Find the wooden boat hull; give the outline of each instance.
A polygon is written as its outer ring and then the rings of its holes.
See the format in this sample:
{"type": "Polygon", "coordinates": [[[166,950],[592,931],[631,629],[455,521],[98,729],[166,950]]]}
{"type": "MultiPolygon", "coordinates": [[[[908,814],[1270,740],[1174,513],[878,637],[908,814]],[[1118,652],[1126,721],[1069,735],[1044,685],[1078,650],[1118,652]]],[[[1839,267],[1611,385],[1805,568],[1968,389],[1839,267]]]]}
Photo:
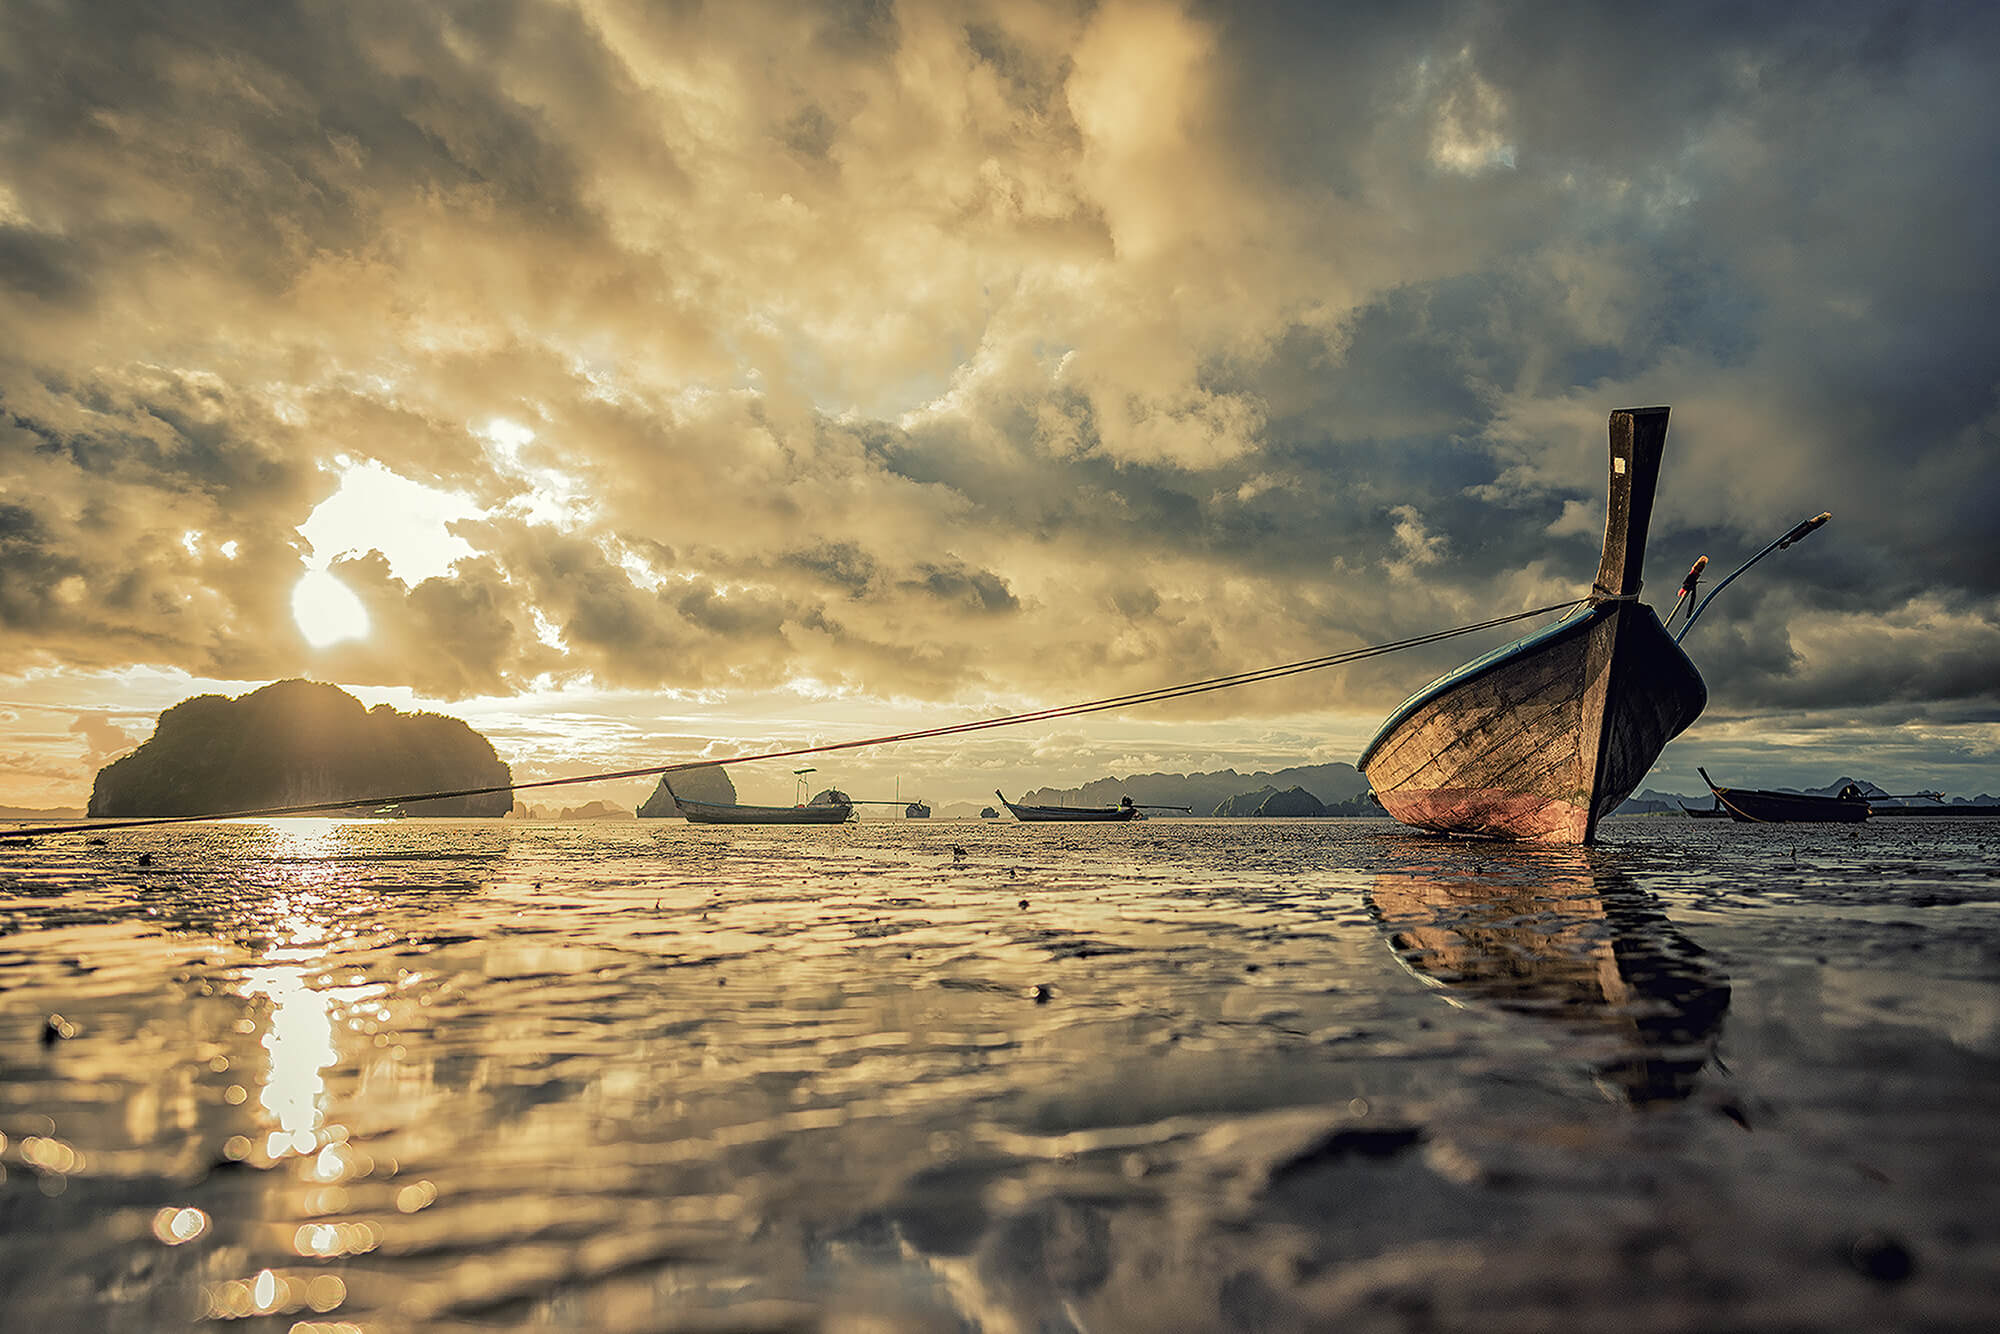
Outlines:
{"type": "Polygon", "coordinates": [[[1759,823],[1860,823],[1874,813],[1866,798],[1844,798],[1759,790],[1719,788],[1713,790],[1724,811],[1736,822],[1759,823]]]}
{"type": "Polygon", "coordinates": [[[1591,842],[1597,821],[1634,792],[1666,744],[1700,716],[1707,693],[1698,671],[1646,606],[1623,603],[1601,605],[1468,664],[1427,687],[1394,714],[1364,754],[1359,765],[1387,813],[1407,824],[1437,832],[1559,843],[1591,842]]]}
{"type": "Polygon", "coordinates": [[[1731,818],[1738,822],[1760,822],[1858,823],[1866,820],[1873,812],[1867,801],[1842,801],[1837,798],[1796,796],[1772,792],[1732,791],[1729,796],[1731,818]]]}
{"type": "Polygon", "coordinates": [[[1020,822],[1123,822],[1133,820],[1138,814],[1137,808],[1132,806],[1108,807],[1055,807],[1017,804],[1009,801],[1003,795],[995,792],[1003,804],[1020,822]]]}
{"type": "Polygon", "coordinates": [[[676,803],[691,823],[741,825],[839,825],[853,817],[853,806],[842,805],[778,807],[705,803],[676,797],[676,803]]]}
{"type": "Polygon", "coordinates": [[[1667,408],[1617,410],[1610,417],[1610,473],[1606,530],[1600,566],[1587,608],[1466,664],[1420,690],[1391,715],[1357,761],[1387,813],[1405,823],[1434,832],[1568,844],[1592,843],[1598,821],[1634,791],[1666,744],[1699,716],[1707,700],[1700,674],[1650,609],[1637,602],[1647,529],[1666,434],[1667,408]]]}

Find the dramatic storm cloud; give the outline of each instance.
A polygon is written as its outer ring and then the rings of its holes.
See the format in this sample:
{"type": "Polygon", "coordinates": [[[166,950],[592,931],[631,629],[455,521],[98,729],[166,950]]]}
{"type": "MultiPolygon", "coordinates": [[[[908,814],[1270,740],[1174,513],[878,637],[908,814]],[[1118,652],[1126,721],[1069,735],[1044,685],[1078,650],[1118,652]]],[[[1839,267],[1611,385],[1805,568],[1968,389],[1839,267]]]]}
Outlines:
{"type": "MultiPolygon", "coordinates": [[[[761,3],[45,3],[0,9],[0,693],[14,702],[5,800],[76,800],[98,763],[190,684],[306,676],[480,707],[529,774],[868,722],[920,724],[1189,680],[1439,628],[1575,596],[1596,566],[1608,411],[1661,402],[1675,410],[1647,569],[1659,606],[1697,553],[1725,569],[1822,507],[1836,523],[1731,589],[1689,642],[1711,685],[1710,714],[1665,764],[1692,777],[1691,743],[1752,768],[1775,751],[1892,780],[2000,790],[2000,584],[1995,217],[2000,189],[2000,11],[1958,3],[1616,8],[1567,4],[761,3]]],[[[1463,644],[1173,706],[1135,740],[1104,728],[922,753],[920,763],[1035,773],[1041,746],[1107,766],[1350,760],[1377,717],[1413,686],[1472,651],[1463,644]]]]}

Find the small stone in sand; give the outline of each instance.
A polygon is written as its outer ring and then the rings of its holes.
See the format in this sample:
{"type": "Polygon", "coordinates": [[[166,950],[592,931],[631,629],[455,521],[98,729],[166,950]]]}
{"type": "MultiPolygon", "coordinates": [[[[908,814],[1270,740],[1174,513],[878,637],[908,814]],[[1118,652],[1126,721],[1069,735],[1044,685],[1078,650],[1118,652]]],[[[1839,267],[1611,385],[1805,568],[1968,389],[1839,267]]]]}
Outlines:
{"type": "Polygon", "coordinates": [[[1899,1282],[1910,1277],[1915,1268],[1914,1258],[1906,1246],[1892,1236],[1878,1232],[1868,1232],[1854,1239],[1849,1248],[1849,1261],[1856,1270],[1866,1276],[1884,1282],[1899,1282]]]}

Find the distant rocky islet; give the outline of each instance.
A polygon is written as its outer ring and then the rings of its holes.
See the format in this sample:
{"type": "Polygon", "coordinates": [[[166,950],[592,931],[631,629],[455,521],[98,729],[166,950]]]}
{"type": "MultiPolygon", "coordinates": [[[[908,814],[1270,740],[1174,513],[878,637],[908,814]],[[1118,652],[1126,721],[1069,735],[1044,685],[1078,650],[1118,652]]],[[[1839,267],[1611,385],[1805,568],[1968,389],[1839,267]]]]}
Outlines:
{"type": "Polygon", "coordinates": [[[736,790],[726,771],[716,764],[663,775],[655,789],[637,809],[638,818],[679,818],[682,813],[675,799],[675,793],[697,802],[720,804],[736,804],[738,799],[736,790]],[[669,791],[670,782],[674,791],[669,791]]]}

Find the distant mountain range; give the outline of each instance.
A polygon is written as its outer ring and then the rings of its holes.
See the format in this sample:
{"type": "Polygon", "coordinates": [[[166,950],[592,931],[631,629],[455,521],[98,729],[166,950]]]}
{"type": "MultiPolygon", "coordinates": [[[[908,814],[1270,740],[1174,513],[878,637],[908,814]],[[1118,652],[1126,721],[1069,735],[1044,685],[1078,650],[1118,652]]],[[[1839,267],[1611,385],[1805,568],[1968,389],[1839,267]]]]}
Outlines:
{"type": "Polygon", "coordinates": [[[40,822],[83,819],[85,813],[83,809],[75,807],[35,808],[0,806],[0,820],[40,822]]]}
{"type": "Polygon", "coordinates": [[[1364,795],[1346,803],[1325,804],[1301,786],[1283,790],[1268,786],[1255,792],[1238,794],[1224,800],[1210,813],[1216,817],[1293,818],[1337,815],[1366,815],[1381,816],[1385,813],[1364,795]]]}
{"type": "Polygon", "coordinates": [[[578,807],[549,807],[516,802],[507,818],[569,822],[592,820],[631,820],[637,818],[632,810],[614,803],[600,800],[590,802],[578,807]]]}
{"type": "MultiPolygon", "coordinates": [[[[1380,814],[1380,809],[1365,801],[1369,781],[1353,766],[1341,762],[1243,774],[1233,770],[1188,774],[1154,773],[1096,780],[1074,789],[1037,788],[1016,799],[1026,804],[1102,806],[1115,805],[1127,795],[1139,805],[1185,806],[1193,816],[1204,817],[1216,814],[1251,814],[1273,796],[1283,797],[1295,788],[1310,796],[1329,814],[1380,814]]],[[[1276,803],[1271,810],[1308,812],[1305,805],[1292,798],[1276,803]]],[[[1171,812],[1148,812],[1167,816],[1171,812]]]]}

